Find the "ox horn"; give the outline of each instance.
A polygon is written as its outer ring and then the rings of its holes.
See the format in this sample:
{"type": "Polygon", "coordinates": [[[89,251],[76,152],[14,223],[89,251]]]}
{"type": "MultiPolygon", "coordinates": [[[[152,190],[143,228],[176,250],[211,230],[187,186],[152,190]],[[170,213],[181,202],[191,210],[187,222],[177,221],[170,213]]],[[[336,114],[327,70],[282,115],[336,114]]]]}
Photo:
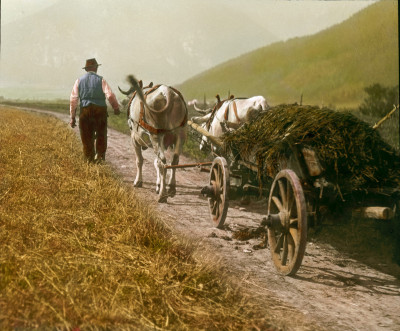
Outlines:
{"type": "Polygon", "coordinates": [[[201,109],[196,106],[196,102],[194,102],[193,105],[196,111],[200,113],[205,115],[206,114],[210,112],[211,110],[211,108],[205,109],[201,109]]]}
{"type": "Polygon", "coordinates": [[[119,91],[123,94],[126,95],[130,95],[133,91],[134,93],[134,89],[132,86],[128,91],[124,91],[118,86],[119,91]]]}

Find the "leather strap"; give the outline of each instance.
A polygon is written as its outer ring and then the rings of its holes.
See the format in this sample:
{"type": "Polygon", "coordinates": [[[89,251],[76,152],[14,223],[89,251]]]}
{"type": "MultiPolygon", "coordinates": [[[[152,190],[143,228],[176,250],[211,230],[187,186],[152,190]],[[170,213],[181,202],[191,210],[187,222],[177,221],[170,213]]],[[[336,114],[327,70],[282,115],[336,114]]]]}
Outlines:
{"type": "MultiPolygon", "coordinates": [[[[144,104],[141,100],[140,105],[140,113],[139,120],[138,124],[143,128],[149,132],[153,134],[156,134],[168,132],[175,130],[176,128],[170,130],[168,129],[158,129],[153,127],[147,123],[146,122],[144,117],[145,113],[144,104]]],[[[177,127],[182,127],[186,125],[188,116],[188,112],[186,106],[186,104],[182,95],[179,91],[172,87],[168,87],[170,88],[182,99],[185,105],[186,111],[184,118],[180,125],[177,127]]],[[[145,98],[151,93],[160,87],[162,85],[157,85],[145,92],[145,98]]]]}
{"type": "Polygon", "coordinates": [[[241,122],[237,112],[237,107],[235,101],[232,101],[234,113],[236,118],[239,123],[241,122]]]}
{"type": "Polygon", "coordinates": [[[227,122],[229,114],[229,108],[232,103],[233,107],[234,113],[236,118],[239,123],[241,122],[237,112],[237,106],[235,102],[236,101],[231,101],[233,102],[229,103],[226,109],[224,114],[224,118],[227,122]]]}
{"type": "Polygon", "coordinates": [[[186,111],[185,116],[184,118],[179,126],[173,129],[158,129],[153,127],[147,123],[145,121],[144,115],[145,111],[144,110],[144,106],[143,102],[140,102],[140,115],[138,124],[143,128],[149,132],[153,134],[157,134],[169,132],[175,130],[176,128],[185,126],[187,122],[187,117],[188,115],[186,111]]]}

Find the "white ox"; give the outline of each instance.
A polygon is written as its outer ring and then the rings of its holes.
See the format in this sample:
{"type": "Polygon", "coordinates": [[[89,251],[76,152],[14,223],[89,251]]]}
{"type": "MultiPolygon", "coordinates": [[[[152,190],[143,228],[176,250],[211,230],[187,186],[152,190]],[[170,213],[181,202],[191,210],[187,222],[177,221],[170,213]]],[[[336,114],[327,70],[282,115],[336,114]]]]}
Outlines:
{"type": "MultiPolygon", "coordinates": [[[[236,129],[243,124],[252,120],[260,113],[269,109],[269,106],[266,100],[263,96],[255,96],[248,98],[232,98],[221,101],[217,94],[217,102],[214,107],[206,110],[199,109],[194,102],[194,106],[196,110],[202,113],[206,113],[206,115],[197,117],[192,117],[191,120],[195,123],[202,125],[210,134],[216,137],[219,137],[229,129],[236,129]]],[[[207,139],[204,135],[200,147],[202,150],[207,142],[207,139]]]]}
{"type": "Polygon", "coordinates": [[[177,165],[187,134],[187,111],[186,104],[180,92],[173,88],[165,85],[149,86],[149,89],[144,93],[137,80],[131,75],[127,77],[132,87],[128,92],[124,92],[120,89],[121,92],[128,95],[134,92],[131,98],[128,108],[128,123],[131,130],[131,137],[136,156],[137,173],[134,183],[134,187],[141,187],[143,183],[142,174],[143,159],[142,150],[148,147],[152,147],[156,155],[154,163],[157,173],[156,190],[159,202],[167,202],[167,196],[175,196],[176,188],[175,169],[171,169],[171,175],[168,182],[168,194],[166,188],[166,157],[165,152],[169,147],[173,149],[171,165],[177,165]]]}

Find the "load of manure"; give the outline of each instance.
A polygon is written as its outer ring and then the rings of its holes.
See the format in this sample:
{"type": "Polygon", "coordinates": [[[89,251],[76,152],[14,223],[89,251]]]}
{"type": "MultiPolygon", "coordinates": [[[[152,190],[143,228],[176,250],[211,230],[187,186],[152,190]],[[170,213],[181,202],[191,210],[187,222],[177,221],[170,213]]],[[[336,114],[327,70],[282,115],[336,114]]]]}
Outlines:
{"type": "Polygon", "coordinates": [[[278,161],[282,155],[287,155],[291,146],[299,144],[311,147],[317,155],[321,164],[325,170],[324,175],[328,181],[339,186],[343,192],[358,189],[389,187],[395,188],[400,186],[399,163],[399,156],[393,148],[381,139],[380,134],[369,125],[348,112],[338,112],[325,108],[320,108],[316,106],[301,106],[296,104],[288,105],[283,104],[271,108],[251,122],[244,125],[236,131],[227,132],[222,138],[224,143],[224,152],[230,155],[239,155],[245,161],[253,160],[257,163],[259,178],[274,177],[279,170],[279,165],[278,161]]]}

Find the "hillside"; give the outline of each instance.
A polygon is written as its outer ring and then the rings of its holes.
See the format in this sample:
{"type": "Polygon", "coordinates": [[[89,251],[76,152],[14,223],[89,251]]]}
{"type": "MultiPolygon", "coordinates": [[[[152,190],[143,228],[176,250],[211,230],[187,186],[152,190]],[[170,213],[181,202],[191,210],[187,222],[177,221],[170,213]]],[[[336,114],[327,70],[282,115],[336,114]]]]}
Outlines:
{"type": "Polygon", "coordinates": [[[391,86],[399,83],[399,66],[397,1],[388,0],[375,3],[341,23],[314,35],[272,44],[226,62],[188,80],[178,87],[187,98],[203,98],[204,94],[210,99],[217,93],[224,95],[229,91],[236,96],[264,95],[271,104],[299,102],[303,93],[303,103],[342,107],[358,105],[364,97],[363,88],[373,83],[378,83],[391,86]]]}

